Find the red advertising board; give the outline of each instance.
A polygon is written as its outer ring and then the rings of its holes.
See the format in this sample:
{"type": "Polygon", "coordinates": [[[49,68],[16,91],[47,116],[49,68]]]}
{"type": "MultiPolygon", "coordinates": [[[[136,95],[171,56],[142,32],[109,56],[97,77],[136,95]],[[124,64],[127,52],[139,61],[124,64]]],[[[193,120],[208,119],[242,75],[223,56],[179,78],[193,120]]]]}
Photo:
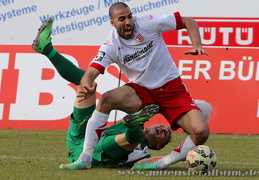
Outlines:
{"type": "MultiPolygon", "coordinates": [[[[201,36],[202,42],[204,46],[222,46],[226,47],[230,46],[239,47],[259,47],[259,39],[257,34],[259,33],[259,18],[194,18],[198,23],[201,36]]],[[[164,33],[164,37],[166,44],[171,45],[190,45],[191,43],[186,30],[181,31],[171,31],[164,33]]]]}
{"type": "MultiPolygon", "coordinates": [[[[213,108],[212,115],[209,123],[212,133],[229,133],[252,134],[259,134],[259,62],[258,58],[259,50],[259,41],[256,35],[259,32],[258,19],[243,19],[239,22],[234,19],[217,19],[196,18],[199,23],[202,39],[205,40],[204,47],[209,54],[208,56],[187,56],[183,53],[190,49],[188,38],[184,31],[180,32],[168,32],[164,34],[165,40],[185,83],[192,96],[196,99],[205,100],[211,104],[213,108]]],[[[29,113],[35,111],[36,116],[29,119],[23,118],[23,114],[19,115],[18,119],[16,113],[24,106],[30,106],[29,101],[33,101],[36,107],[45,107],[51,105],[54,101],[57,95],[48,90],[38,88],[38,84],[28,78],[23,78],[25,71],[36,69],[30,76],[37,76],[39,82],[53,79],[57,73],[52,66],[47,68],[41,62],[45,57],[33,51],[30,45],[0,45],[0,52],[0,128],[29,129],[67,129],[69,115],[63,118],[52,118],[41,120],[40,116],[32,107],[29,113]],[[37,68],[34,66],[33,61],[25,61],[29,58],[33,60],[33,56],[37,64],[37,68]],[[24,93],[29,91],[37,93],[37,99],[32,94],[24,93]],[[20,91],[23,87],[23,93],[20,91]]],[[[60,53],[68,55],[76,60],[80,68],[86,69],[91,60],[96,54],[99,46],[55,46],[60,53]]],[[[161,123],[167,124],[164,118],[160,115],[156,115],[146,125],[161,123]]],[[[109,67],[108,72],[118,79],[118,72],[116,68],[109,67]]],[[[55,114],[55,108],[44,113],[55,114]]],[[[59,86],[54,84],[54,88],[59,88],[59,86]]],[[[98,99],[102,93],[98,92],[98,99]]],[[[62,105],[59,105],[58,108],[62,109],[62,105]]],[[[24,117],[27,116],[24,110],[24,117]]],[[[75,87],[69,84],[65,85],[75,87]]],[[[126,82],[125,78],[122,79],[126,82]]]]}

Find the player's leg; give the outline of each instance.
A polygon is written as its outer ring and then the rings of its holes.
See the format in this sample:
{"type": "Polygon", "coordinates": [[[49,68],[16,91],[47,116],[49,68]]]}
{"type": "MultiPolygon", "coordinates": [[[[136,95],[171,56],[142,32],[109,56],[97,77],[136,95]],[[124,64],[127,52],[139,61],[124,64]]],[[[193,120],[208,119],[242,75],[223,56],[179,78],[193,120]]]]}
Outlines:
{"type": "Polygon", "coordinates": [[[116,88],[113,90],[107,92],[102,95],[96,109],[93,114],[91,118],[89,120],[85,136],[84,148],[83,152],[80,157],[80,159],[84,160],[88,166],[90,165],[94,149],[97,144],[100,137],[100,133],[103,131],[108,120],[109,114],[111,110],[116,109],[123,110],[124,112],[131,113],[136,112],[140,108],[142,104],[141,99],[137,96],[136,92],[132,87],[128,86],[121,86],[123,87],[116,88]]]}
{"type": "Polygon", "coordinates": [[[175,149],[168,155],[159,160],[158,165],[158,169],[163,169],[167,167],[172,164],[185,160],[186,156],[190,149],[192,149],[195,145],[204,144],[208,138],[209,136],[209,127],[201,111],[194,109],[190,111],[177,118],[176,122],[178,126],[182,128],[188,135],[186,139],[175,149]]]}
{"type": "MultiPolygon", "coordinates": [[[[84,143],[85,130],[87,125],[87,123],[93,112],[96,107],[95,105],[96,101],[96,96],[94,95],[89,98],[86,101],[78,102],[77,98],[75,99],[73,112],[69,120],[70,121],[69,128],[67,132],[66,140],[69,153],[69,158],[68,156],[69,163],[72,163],[78,160],[79,157],[82,152],[84,143]]],[[[83,162],[81,163],[78,162],[78,166],[80,166],[80,169],[84,169],[89,168],[83,162]]],[[[66,164],[63,164],[59,167],[62,169],[66,169],[68,168],[66,164]]],[[[82,91],[81,86],[77,86],[77,92],[82,91]]]]}
{"type": "MultiPolygon", "coordinates": [[[[51,42],[51,33],[53,22],[53,18],[48,18],[45,22],[40,28],[36,38],[33,42],[32,46],[35,51],[41,53],[47,57],[51,62],[54,66],[60,75],[65,79],[77,85],[79,85],[82,77],[86,71],[80,69],[54,49],[51,42]]],[[[96,98],[95,94],[87,100],[79,103],[76,98],[74,105],[74,109],[70,119],[70,124],[69,128],[67,132],[67,144],[69,151],[69,162],[73,162],[73,161],[77,160],[82,151],[86,126],[88,120],[91,116],[95,108],[96,98]]],[[[80,90],[81,86],[78,86],[77,92],[81,91],[80,90]]]]}
{"type": "Polygon", "coordinates": [[[170,106],[175,109],[161,107],[163,114],[170,123],[171,121],[172,129],[175,130],[180,127],[184,130],[184,132],[188,134],[188,137],[180,144],[178,148],[174,149],[170,154],[162,159],[159,163],[158,168],[163,169],[168,166],[183,160],[185,160],[186,156],[190,149],[199,144],[203,144],[207,139],[209,135],[209,127],[205,118],[199,107],[190,95],[187,90],[185,85],[180,79],[176,79],[176,81],[173,80],[171,85],[169,82],[169,86],[174,86],[175,88],[170,89],[171,92],[177,94],[172,100],[163,99],[163,102],[170,106]]]}
{"type": "Polygon", "coordinates": [[[206,141],[209,135],[209,128],[207,122],[204,117],[201,111],[197,110],[198,109],[193,109],[180,117],[176,120],[179,127],[180,127],[188,134],[189,134],[185,140],[175,149],[168,155],[164,156],[163,158],[159,158],[154,160],[150,162],[140,163],[134,166],[133,166],[132,170],[143,170],[145,169],[160,170],[164,169],[172,164],[185,160],[186,156],[190,149],[192,149],[195,145],[202,144],[206,141]]]}
{"type": "MultiPolygon", "coordinates": [[[[69,152],[69,163],[71,163],[77,160],[82,152],[86,126],[89,119],[92,115],[93,112],[96,107],[95,105],[96,99],[95,95],[84,101],[80,102],[79,103],[77,99],[75,99],[73,111],[69,120],[70,121],[69,128],[67,132],[67,136],[66,139],[67,145],[69,152]]],[[[81,86],[78,86],[77,89],[78,92],[81,91],[81,86]]]]}
{"type": "Polygon", "coordinates": [[[39,29],[37,36],[33,42],[32,46],[35,51],[41,53],[47,57],[51,62],[57,70],[60,75],[65,79],[77,85],[79,85],[82,77],[85,72],[84,70],[80,69],[76,66],[70,61],[63,56],[53,48],[51,41],[51,33],[53,22],[53,18],[51,17],[45,21],[39,29]]]}
{"type": "MultiPolygon", "coordinates": [[[[177,98],[168,98],[168,102],[166,99],[163,99],[164,103],[167,103],[168,106],[172,105],[172,108],[166,108],[160,107],[163,114],[166,118],[172,124],[172,128],[175,130],[180,127],[189,135],[179,146],[178,148],[174,149],[171,153],[160,160],[147,164],[141,164],[135,167],[136,170],[140,170],[141,168],[158,169],[164,169],[170,165],[178,162],[185,159],[188,152],[193,147],[198,144],[203,144],[207,140],[209,133],[209,128],[207,122],[202,114],[207,114],[207,119],[209,116],[211,111],[210,104],[206,103],[199,102],[199,104],[205,105],[201,109],[207,112],[202,113],[198,107],[190,96],[185,87],[183,83],[178,83],[174,86],[178,88],[171,88],[172,94],[178,94],[177,98]]],[[[165,87],[164,91],[167,89],[165,87]]]]}
{"type": "Polygon", "coordinates": [[[188,134],[195,145],[197,145],[204,144],[208,138],[209,136],[209,127],[207,122],[201,111],[194,109],[184,114],[176,120],[176,123],[188,134]]]}
{"type": "Polygon", "coordinates": [[[126,85],[125,86],[119,87],[104,93],[101,98],[96,109],[97,110],[104,113],[109,114],[111,110],[116,109],[121,110],[127,113],[134,113],[138,111],[141,108],[142,104],[142,100],[141,100],[133,87],[126,85]]]}

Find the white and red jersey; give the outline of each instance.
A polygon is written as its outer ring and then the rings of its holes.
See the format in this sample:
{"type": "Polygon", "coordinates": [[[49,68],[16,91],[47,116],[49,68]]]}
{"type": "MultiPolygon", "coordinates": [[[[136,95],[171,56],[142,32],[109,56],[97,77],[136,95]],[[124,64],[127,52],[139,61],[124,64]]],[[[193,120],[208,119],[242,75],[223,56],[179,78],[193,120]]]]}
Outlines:
{"type": "Polygon", "coordinates": [[[100,48],[97,56],[93,60],[90,65],[90,67],[95,67],[102,73],[104,73],[104,69],[112,63],[117,63],[121,70],[130,81],[146,88],[151,89],[159,88],[168,82],[180,76],[177,69],[162,37],[161,32],[178,29],[182,28],[182,21],[179,11],[171,15],[147,15],[140,17],[134,17],[134,31],[132,39],[125,39],[120,36],[115,28],[113,28],[105,42],[100,48]]]}

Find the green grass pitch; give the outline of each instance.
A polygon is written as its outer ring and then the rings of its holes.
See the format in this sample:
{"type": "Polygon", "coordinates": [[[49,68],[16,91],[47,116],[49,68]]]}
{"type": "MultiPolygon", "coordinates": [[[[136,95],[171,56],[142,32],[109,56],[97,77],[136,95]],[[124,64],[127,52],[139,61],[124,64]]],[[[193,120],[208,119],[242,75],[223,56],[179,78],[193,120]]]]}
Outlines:
{"type": "MultiPolygon", "coordinates": [[[[60,130],[42,131],[44,130],[20,130],[0,129],[0,180],[11,179],[92,179],[100,179],[98,180],[112,179],[197,179],[259,179],[259,135],[241,135],[219,134],[211,134],[209,139],[205,144],[209,146],[216,152],[218,162],[213,175],[203,176],[189,174],[184,162],[177,163],[162,171],[131,171],[128,169],[105,169],[107,168],[73,171],[61,170],[58,168],[60,164],[67,163],[67,150],[65,142],[66,131],[60,130]]],[[[186,136],[184,133],[174,133],[172,142],[163,149],[159,151],[149,151],[153,155],[164,155],[170,153],[173,148],[177,147],[186,136]]]]}

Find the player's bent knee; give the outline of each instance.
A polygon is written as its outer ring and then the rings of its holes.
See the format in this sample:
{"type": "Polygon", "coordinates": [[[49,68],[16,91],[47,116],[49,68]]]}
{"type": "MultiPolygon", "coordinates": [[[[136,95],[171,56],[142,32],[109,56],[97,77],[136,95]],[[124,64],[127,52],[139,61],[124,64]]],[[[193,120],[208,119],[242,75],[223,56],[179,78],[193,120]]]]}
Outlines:
{"type": "Polygon", "coordinates": [[[210,133],[209,127],[207,125],[203,125],[205,126],[194,129],[193,136],[195,145],[197,145],[204,144],[208,138],[210,133]]]}
{"type": "Polygon", "coordinates": [[[125,111],[125,107],[132,106],[130,105],[134,103],[126,104],[125,106],[125,94],[123,93],[117,93],[120,91],[116,90],[118,91],[111,90],[111,91],[106,92],[102,95],[100,99],[99,104],[102,108],[103,109],[110,110],[117,109],[125,111]]]}
{"type": "Polygon", "coordinates": [[[117,98],[115,94],[111,91],[109,91],[104,93],[103,93],[100,99],[99,103],[103,105],[109,105],[111,106],[116,103],[117,100],[115,99],[117,98]]]}
{"type": "Polygon", "coordinates": [[[192,129],[192,133],[191,131],[190,135],[195,145],[200,145],[205,143],[209,137],[210,132],[209,127],[207,123],[205,123],[192,129]]]}

